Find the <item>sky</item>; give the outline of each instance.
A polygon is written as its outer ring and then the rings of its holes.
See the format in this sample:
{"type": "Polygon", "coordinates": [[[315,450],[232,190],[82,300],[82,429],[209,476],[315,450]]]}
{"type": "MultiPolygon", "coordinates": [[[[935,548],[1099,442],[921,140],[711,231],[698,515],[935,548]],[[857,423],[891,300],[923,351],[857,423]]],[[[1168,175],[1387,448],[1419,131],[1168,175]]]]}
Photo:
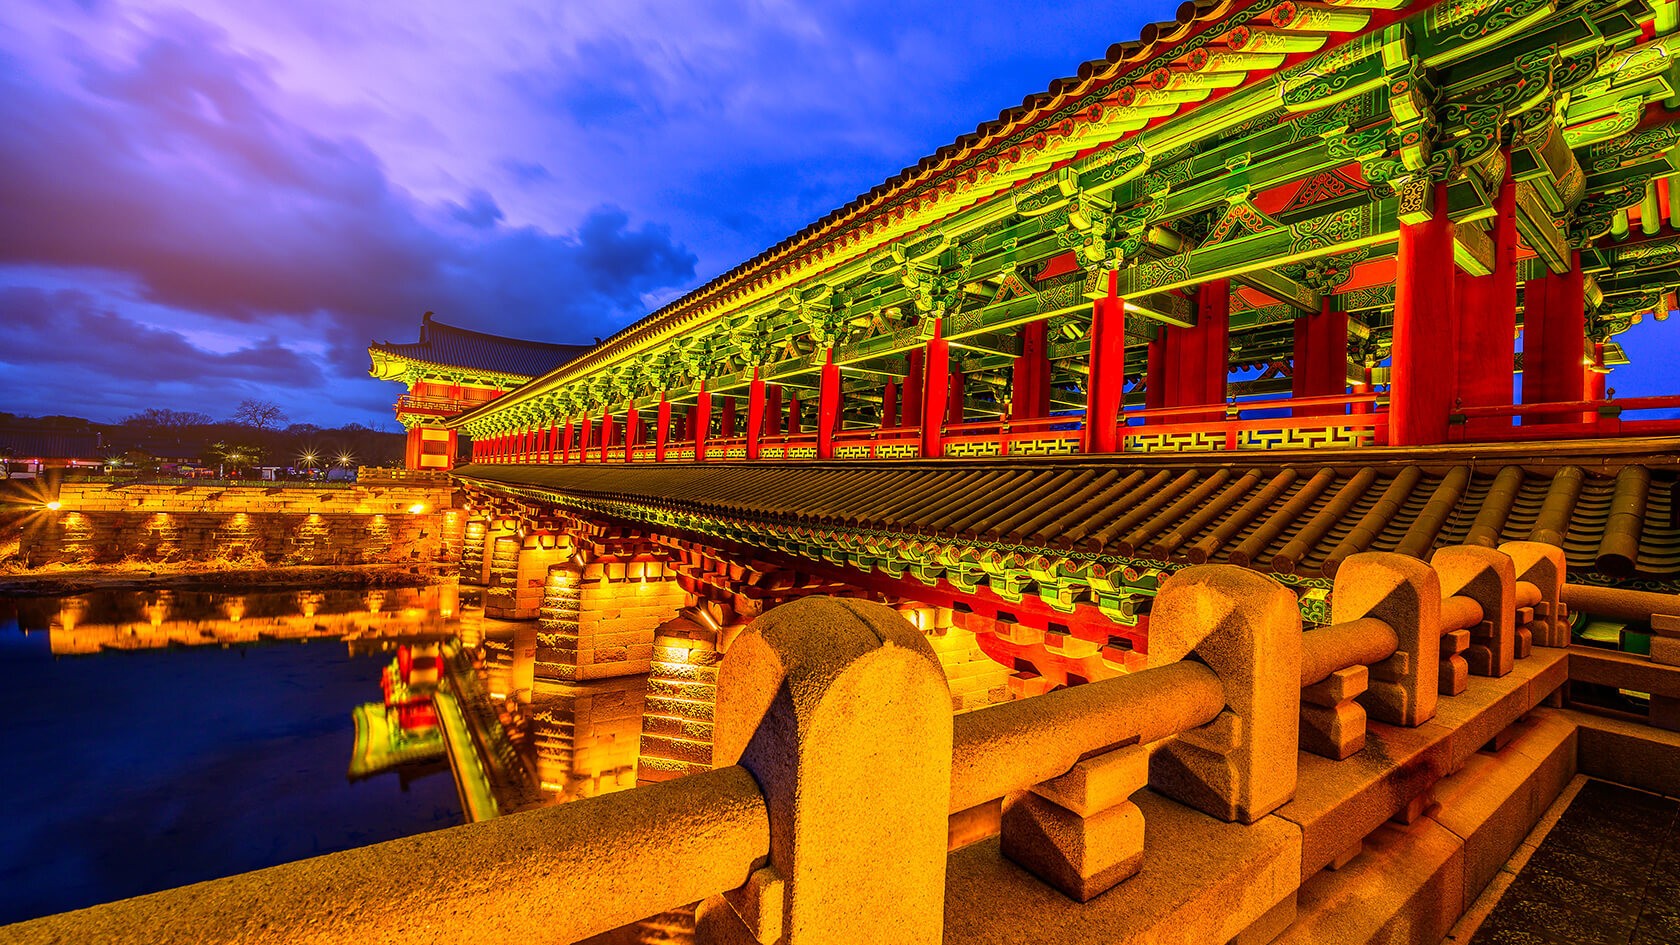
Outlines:
{"type": "MultiPolygon", "coordinates": [[[[294,422],[398,429],[390,410],[399,387],[367,377],[369,341],[414,341],[423,311],[456,325],[541,340],[581,343],[609,334],[793,233],[1062,76],[1177,9],[1166,0],[1104,5],[1047,0],[1026,7],[1008,0],[823,0],[816,2],[456,0],[136,3],[119,0],[7,0],[0,16],[0,409],[17,414],[72,414],[108,422],[150,406],[226,417],[246,397],[278,402],[294,422]]],[[[1647,323],[1620,337],[1636,360],[1609,380],[1623,395],[1665,393],[1676,328],[1647,323]]]]}
{"type": "Polygon", "coordinates": [[[400,388],[367,378],[369,340],[413,341],[424,310],[451,324],[546,341],[585,342],[610,333],[766,248],[1138,32],[1145,21],[1172,17],[1175,1],[1113,5],[979,0],[954,8],[940,1],[686,2],[328,2],[10,0],[0,12],[0,310],[0,411],[115,419],[150,406],[228,416],[243,398],[274,400],[297,422],[398,429],[390,410],[400,388]]]}

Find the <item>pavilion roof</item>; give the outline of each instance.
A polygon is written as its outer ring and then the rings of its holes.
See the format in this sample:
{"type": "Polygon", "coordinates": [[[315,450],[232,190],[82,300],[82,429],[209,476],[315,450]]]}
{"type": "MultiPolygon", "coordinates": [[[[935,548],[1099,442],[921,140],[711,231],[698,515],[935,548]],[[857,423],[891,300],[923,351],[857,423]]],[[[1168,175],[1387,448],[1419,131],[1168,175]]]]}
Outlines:
{"type": "Polygon", "coordinates": [[[919,554],[1016,555],[1024,559],[1076,558],[1116,567],[1227,561],[1311,579],[1332,574],[1341,557],[1356,551],[1397,551],[1425,558],[1438,546],[1546,539],[1565,548],[1572,573],[1632,574],[1669,583],[1680,578],[1680,533],[1671,516],[1670,498],[1680,473],[1680,438],[1497,447],[1346,451],[1332,457],[1310,451],[1261,455],[1168,454],[988,461],[516,466],[474,465],[456,471],[468,483],[503,488],[611,517],[743,536],[778,529],[847,535],[882,549],[919,554]],[[1628,517],[1640,524],[1629,536],[1628,517]]]}
{"type": "Polygon", "coordinates": [[[485,333],[446,324],[425,313],[418,342],[410,343],[370,342],[368,350],[440,367],[464,368],[532,378],[541,375],[589,350],[590,346],[532,341],[485,333]]]}

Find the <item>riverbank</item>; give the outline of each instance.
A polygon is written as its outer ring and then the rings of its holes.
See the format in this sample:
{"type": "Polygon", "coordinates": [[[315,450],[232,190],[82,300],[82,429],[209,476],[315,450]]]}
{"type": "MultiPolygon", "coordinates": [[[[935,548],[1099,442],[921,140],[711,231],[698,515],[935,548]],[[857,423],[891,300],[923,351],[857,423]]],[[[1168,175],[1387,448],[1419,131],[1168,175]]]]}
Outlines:
{"type": "Polygon", "coordinates": [[[61,596],[100,590],[139,590],[164,588],[201,591],[225,591],[311,589],[352,589],[376,587],[417,587],[438,583],[446,577],[445,569],[429,564],[316,565],[251,567],[243,563],[209,562],[185,562],[174,564],[111,565],[95,567],[46,566],[41,568],[0,574],[0,597],[61,596]]]}

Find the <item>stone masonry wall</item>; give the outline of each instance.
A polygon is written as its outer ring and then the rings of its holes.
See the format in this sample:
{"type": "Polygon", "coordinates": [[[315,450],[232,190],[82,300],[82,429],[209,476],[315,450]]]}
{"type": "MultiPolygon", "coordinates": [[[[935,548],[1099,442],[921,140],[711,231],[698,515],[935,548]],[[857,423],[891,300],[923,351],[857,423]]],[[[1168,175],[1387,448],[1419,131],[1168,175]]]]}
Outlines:
{"type": "Polygon", "coordinates": [[[663,562],[589,563],[576,578],[575,598],[562,601],[559,589],[553,586],[543,603],[538,641],[536,675],[553,679],[583,680],[647,673],[651,667],[655,631],[690,601],[689,595],[678,585],[674,571],[663,562]]]}
{"type": "Polygon", "coordinates": [[[349,564],[435,561],[459,554],[465,515],[453,507],[453,491],[446,486],[393,484],[347,488],[224,486],[114,485],[102,483],[64,483],[58,497],[59,509],[35,512],[23,530],[19,557],[30,567],[56,563],[93,565],[132,561],[156,563],[256,558],[268,564],[349,564]]]}

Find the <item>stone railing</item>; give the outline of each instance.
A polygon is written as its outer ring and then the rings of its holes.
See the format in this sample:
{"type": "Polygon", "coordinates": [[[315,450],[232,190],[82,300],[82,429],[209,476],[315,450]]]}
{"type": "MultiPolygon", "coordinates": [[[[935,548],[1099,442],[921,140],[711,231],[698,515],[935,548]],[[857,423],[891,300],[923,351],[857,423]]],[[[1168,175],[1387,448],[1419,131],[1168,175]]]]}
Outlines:
{"type": "MultiPolygon", "coordinates": [[[[19,941],[457,941],[578,940],[696,901],[699,943],[934,943],[946,933],[946,883],[949,852],[996,832],[1000,855],[1080,903],[1146,870],[1142,797],[1155,794],[1230,824],[1301,823],[1313,847],[1318,825],[1289,810],[1307,753],[1345,759],[1365,740],[1366,715],[1391,727],[1420,729],[1469,676],[1512,676],[1518,697],[1475,703],[1491,738],[1545,694],[1513,667],[1530,645],[1557,643],[1565,565],[1556,547],[1519,544],[1444,549],[1428,564],[1390,552],[1351,555],[1336,574],[1331,625],[1303,632],[1294,594],[1269,577],[1228,564],[1187,567],[1165,581],[1153,603],[1145,669],[952,718],[946,679],[926,638],[891,608],[863,601],[809,597],[780,606],[752,623],[721,662],[714,733],[716,769],[644,788],[362,848],[43,919],[6,929],[19,941]]],[[[1344,846],[1428,798],[1429,785],[1408,774],[1409,793],[1353,803],[1334,841],[1344,846]]],[[[1223,918],[1219,942],[1275,911],[1268,900],[1223,918]]],[[[1328,855],[1301,853],[1303,882],[1328,855]]]]}
{"type": "Polygon", "coordinates": [[[1648,653],[1644,656],[1619,650],[1603,650],[1580,646],[1572,647],[1571,680],[1649,694],[1649,724],[1669,731],[1680,731],[1680,596],[1606,587],[1569,584],[1562,587],[1562,599],[1569,608],[1609,618],[1631,622],[1649,631],[1648,653]]]}

